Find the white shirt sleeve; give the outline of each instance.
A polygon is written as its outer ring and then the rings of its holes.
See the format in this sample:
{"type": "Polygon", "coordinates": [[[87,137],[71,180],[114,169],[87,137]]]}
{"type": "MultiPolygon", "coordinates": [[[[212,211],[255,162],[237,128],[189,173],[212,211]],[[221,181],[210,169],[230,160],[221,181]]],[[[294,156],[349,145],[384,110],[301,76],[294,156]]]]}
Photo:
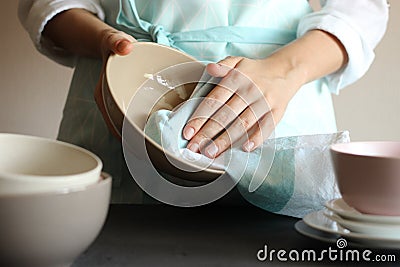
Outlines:
{"type": "Polygon", "coordinates": [[[366,73],[375,58],[374,49],[385,33],[388,20],[388,4],[386,0],[353,0],[349,1],[341,0],[321,0],[321,10],[312,13],[302,18],[298,27],[298,36],[303,36],[308,30],[319,29],[331,33],[342,43],[347,52],[349,60],[346,66],[336,72],[325,77],[331,92],[338,94],[339,90],[354,82],[360,78],[366,73]]]}
{"type": "Polygon", "coordinates": [[[68,66],[73,66],[75,61],[75,56],[60,48],[55,46],[51,41],[42,37],[42,32],[47,22],[53,18],[54,16],[63,11],[74,8],[80,8],[85,9],[97,15],[100,19],[104,20],[104,13],[100,5],[99,0],[20,0],[18,8],[18,16],[21,23],[28,33],[38,51],[59,63],[68,66]]]}

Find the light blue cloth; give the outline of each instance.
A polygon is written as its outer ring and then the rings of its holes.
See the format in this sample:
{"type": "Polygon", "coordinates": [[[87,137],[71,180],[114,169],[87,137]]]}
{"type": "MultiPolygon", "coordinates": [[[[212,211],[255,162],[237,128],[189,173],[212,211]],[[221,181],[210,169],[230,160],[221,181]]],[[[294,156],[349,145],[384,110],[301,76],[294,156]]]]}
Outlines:
{"type": "Polygon", "coordinates": [[[326,201],[340,197],[337,189],[329,154],[329,146],[334,143],[349,141],[348,132],[317,135],[297,136],[268,139],[261,147],[250,153],[244,152],[241,148],[241,141],[235,143],[232,148],[221,154],[215,161],[186,149],[187,141],[182,136],[183,127],[191,116],[198,105],[219,80],[208,76],[204,74],[190,99],[174,111],[162,110],[156,112],[151,115],[145,127],[145,133],[165,149],[185,161],[195,163],[202,168],[209,166],[219,169],[224,169],[237,184],[239,191],[246,200],[253,204],[271,212],[297,217],[302,217],[310,212],[322,209],[326,201]]]}
{"type": "MultiPolygon", "coordinates": [[[[283,45],[294,39],[299,20],[312,11],[306,0],[213,0],[209,1],[197,0],[176,0],[172,1],[158,0],[123,0],[117,1],[99,0],[104,11],[106,23],[133,36],[139,40],[157,42],[171,46],[192,56],[201,61],[217,61],[229,56],[242,56],[252,58],[264,58],[283,45]]],[[[58,138],[64,141],[76,144],[92,151],[101,157],[104,163],[104,170],[113,175],[113,187],[112,202],[139,203],[148,201],[146,196],[135,183],[127,169],[120,143],[109,133],[93,98],[93,91],[98,80],[101,67],[101,61],[81,57],[77,63],[63,115],[58,138]]],[[[320,80],[304,85],[289,104],[285,115],[278,126],[275,133],[276,137],[336,132],[336,127],[334,113],[329,90],[324,81],[320,80]]]]}

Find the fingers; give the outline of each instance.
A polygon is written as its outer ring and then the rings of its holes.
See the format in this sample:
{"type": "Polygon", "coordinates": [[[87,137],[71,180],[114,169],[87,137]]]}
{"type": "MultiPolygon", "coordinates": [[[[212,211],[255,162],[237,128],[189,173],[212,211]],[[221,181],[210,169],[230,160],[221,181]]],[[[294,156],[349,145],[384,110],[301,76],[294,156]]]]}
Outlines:
{"type": "MultiPolygon", "coordinates": [[[[228,149],[231,145],[239,140],[242,136],[246,135],[253,127],[259,123],[260,119],[270,112],[266,107],[265,103],[261,100],[247,107],[233,123],[217,138],[204,149],[204,152],[207,157],[214,158],[219,156],[223,152],[228,149]]],[[[258,145],[263,143],[258,141],[260,139],[254,140],[249,139],[246,143],[246,148],[251,146],[251,150],[256,147],[255,140],[258,145]],[[254,142],[250,143],[249,141],[254,142]]]]}
{"type": "Polygon", "coordinates": [[[231,88],[224,86],[222,80],[220,85],[216,86],[199,105],[189,120],[183,131],[183,135],[185,139],[189,140],[198,133],[198,132],[212,115],[219,109],[231,98],[234,93],[236,88],[231,88]]]}
{"type": "Polygon", "coordinates": [[[235,95],[224,105],[220,108],[212,118],[207,121],[204,125],[190,141],[187,147],[194,152],[198,152],[206,145],[206,141],[210,140],[216,136],[223,130],[232,122],[236,119],[242,111],[247,107],[247,103],[239,96],[235,95]]]}
{"type": "Polygon", "coordinates": [[[254,150],[258,147],[262,145],[262,144],[273,132],[275,128],[275,121],[273,117],[273,113],[272,112],[268,112],[258,123],[254,125],[250,131],[254,132],[250,135],[250,136],[248,140],[242,145],[242,149],[247,152],[250,152],[254,150]]]}
{"type": "Polygon", "coordinates": [[[229,72],[231,70],[244,58],[240,57],[232,57],[230,56],[222,60],[217,63],[211,63],[206,66],[206,69],[209,74],[214,77],[222,77],[226,76],[229,72]]]}
{"type": "MultiPolygon", "coordinates": [[[[222,77],[220,83],[207,95],[206,99],[202,101],[189,120],[183,131],[183,137],[189,141],[187,148],[195,152],[199,152],[210,158],[216,158],[233,144],[241,139],[246,141],[242,144],[242,149],[249,152],[260,146],[271,134],[275,128],[274,117],[276,111],[281,118],[283,116],[285,103],[280,103],[280,98],[273,94],[269,95],[269,100],[274,100],[273,111],[267,102],[267,97],[264,95],[266,88],[273,93],[276,92],[276,85],[265,79],[264,74],[258,72],[264,69],[260,62],[238,57],[228,57],[217,63],[207,65],[207,70],[209,74],[215,77],[222,77]],[[259,89],[260,85],[264,90],[259,89]]],[[[277,84],[281,85],[281,79],[278,80],[277,84]]]]}
{"type": "MultiPolygon", "coordinates": [[[[197,135],[199,131],[213,114],[223,106],[234,94],[238,90],[240,82],[239,82],[242,78],[239,72],[235,71],[230,71],[244,58],[236,57],[228,57],[217,64],[211,64],[207,65],[207,71],[210,71],[210,75],[217,77],[224,77],[220,82],[207,96],[200,104],[191,117],[183,130],[183,137],[188,140],[197,135]]],[[[192,146],[193,151],[198,152],[199,144],[200,140],[196,140],[196,142],[190,142],[187,147],[192,146]]],[[[215,132],[218,127],[216,122],[211,122],[208,126],[212,127],[211,131],[215,132]]],[[[205,134],[201,139],[209,138],[205,134]]],[[[202,132],[201,135],[206,133],[202,132]]]]}

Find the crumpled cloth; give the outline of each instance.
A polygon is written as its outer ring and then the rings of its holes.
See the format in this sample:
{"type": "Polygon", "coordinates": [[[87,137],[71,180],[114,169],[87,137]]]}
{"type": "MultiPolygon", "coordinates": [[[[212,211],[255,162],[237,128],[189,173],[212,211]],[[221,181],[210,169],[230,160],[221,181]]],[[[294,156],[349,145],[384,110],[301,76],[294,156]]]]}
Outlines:
{"type": "Polygon", "coordinates": [[[165,149],[185,160],[204,168],[224,169],[237,184],[238,190],[247,201],[267,211],[300,218],[311,212],[322,209],[326,201],[340,197],[335,179],[329,151],[330,144],[349,142],[349,135],[347,131],[328,134],[321,134],[273,138],[273,136],[266,140],[261,147],[249,153],[242,150],[241,145],[246,137],[240,140],[214,160],[186,149],[187,141],[182,136],[183,128],[204,96],[218,83],[219,79],[211,77],[205,78],[204,74],[201,80],[206,82],[199,82],[190,98],[177,109],[173,111],[165,110],[159,110],[150,116],[145,127],[145,133],[165,149]]]}

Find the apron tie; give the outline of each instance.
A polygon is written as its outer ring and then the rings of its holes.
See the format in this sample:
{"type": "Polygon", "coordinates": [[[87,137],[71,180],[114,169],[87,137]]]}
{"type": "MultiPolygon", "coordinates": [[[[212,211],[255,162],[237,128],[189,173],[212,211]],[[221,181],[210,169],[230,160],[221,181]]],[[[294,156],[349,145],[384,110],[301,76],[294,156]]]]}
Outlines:
{"type": "Polygon", "coordinates": [[[117,25],[126,32],[135,37],[137,41],[154,42],[181,50],[179,43],[190,42],[216,42],[237,43],[260,44],[267,44],[284,45],[292,41],[296,38],[296,32],[292,30],[288,30],[272,28],[238,26],[230,25],[220,26],[204,29],[171,33],[165,30],[162,25],[154,24],[140,18],[135,7],[135,0],[120,0],[120,10],[115,15],[117,25]]]}
{"type": "Polygon", "coordinates": [[[164,27],[160,25],[150,25],[148,28],[148,32],[150,36],[152,41],[164,45],[171,46],[173,45],[173,41],[170,37],[170,33],[164,30],[164,27]]]}

